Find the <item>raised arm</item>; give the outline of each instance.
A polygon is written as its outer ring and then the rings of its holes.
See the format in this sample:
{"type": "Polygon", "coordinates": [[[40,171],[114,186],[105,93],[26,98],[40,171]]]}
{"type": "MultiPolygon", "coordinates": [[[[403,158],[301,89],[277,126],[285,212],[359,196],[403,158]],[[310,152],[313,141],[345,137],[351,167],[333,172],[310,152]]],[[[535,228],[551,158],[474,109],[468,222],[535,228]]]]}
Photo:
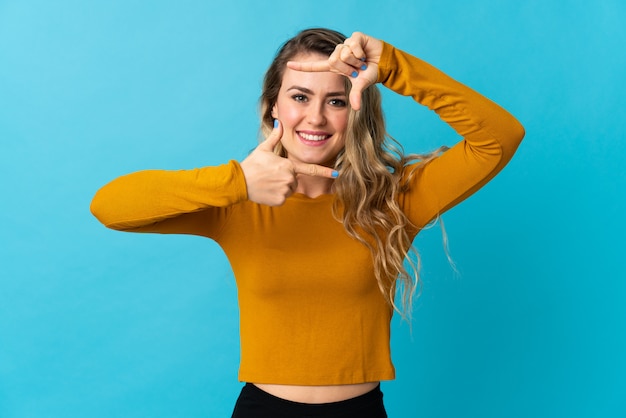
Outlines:
{"type": "Polygon", "coordinates": [[[415,167],[410,185],[410,191],[400,196],[400,204],[413,223],[418,226],[423,226],[435,217],[465,199],[493,178],[510,160],[524,135],[524,128],[511,114],[492,101],[448,76],[431,65],[382,41],[362,33],[356,32],[342,44],[338,45],[329,59],[316,62],[289,62],[288,67],[301,71],[328,71],[344,75],[353,83],[349,101],[355,110],[360,109],[362,91],[377,81],[398,94],[410,96],[419,103],[432,109],[464,139],[440,156],[426,163],[409,167],[408,172],[415,167]]]}
{"type": "Polygon", "coordinates": [[[384,42],[359,32],[355,33],[343,43],[339,45],[328,59],[315,62],[291,62],[287,64],[291,69],[302,71],[328,71],[345,75],[352,84],[350,103],[355,110],[361,109],[361,93],[369,86],[377,82],[399,94],[410,96],[416,101],[434,111],[464,139],[440,156],[426,163],[408,167],[407,173],[414,168],[409,192],[400,197],[400,203],[414,225],[422,226],[475,192],[495,176],[510,160],[524,135],[524,128],[511,114],[495,103],[475,91],[453,79],[431,65],[384,42]]]}
{"type": "Polygon", "coordinates": [[[524,136],[524,130],[521,124],[508,112],[497,104],[468,87],[453,79],[431,65],[390,45],[385,43],[379,66],[379,81],[395,92],[408,96],[434,111],[462,137],[461,141],[440,156],[424,164],[417,164],[411,184],[411,190],[403,198],[402,205],[409,218],[418,226],[423,225],[471,195],[493,178],[510,160],[524,136]]]}

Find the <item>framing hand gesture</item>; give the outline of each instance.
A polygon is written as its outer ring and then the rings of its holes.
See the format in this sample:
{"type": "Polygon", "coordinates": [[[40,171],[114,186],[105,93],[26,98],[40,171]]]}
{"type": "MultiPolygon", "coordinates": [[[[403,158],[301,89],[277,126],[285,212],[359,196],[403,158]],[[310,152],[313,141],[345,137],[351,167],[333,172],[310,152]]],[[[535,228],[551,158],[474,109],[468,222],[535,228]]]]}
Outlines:
{"type": "Polygon", "coordinates": [[[314,62],[303,62],[291,61],[287,63],[288,67],[296,71],[315,72],[331,72],[347,76],[352,84],[349,100],[351,107],[355,110],[359,110],[361,106],[361,93],[368,87],[377,82],[378,74],[378,64],[382,53],[383,43],[379,40],[359,32],[355,32],[341,44],[337,45],[334,51],[328,59],[314,62]]]}
{"type": "Polygon", "coordinates": [[[303,163],[289,160],[274,153],[274,149],[281,139],[282,135],[282,125],[276,119],[274,131],[261,143],[257,147],[241,164],[247,187],[248,199],[257,203],[273,206],[281,206],[287,198],[295,192],[298,184],[298,175],[304,175],[331,178],[337,178],[337,172],[331,168],[320,165],[303,163]]]}

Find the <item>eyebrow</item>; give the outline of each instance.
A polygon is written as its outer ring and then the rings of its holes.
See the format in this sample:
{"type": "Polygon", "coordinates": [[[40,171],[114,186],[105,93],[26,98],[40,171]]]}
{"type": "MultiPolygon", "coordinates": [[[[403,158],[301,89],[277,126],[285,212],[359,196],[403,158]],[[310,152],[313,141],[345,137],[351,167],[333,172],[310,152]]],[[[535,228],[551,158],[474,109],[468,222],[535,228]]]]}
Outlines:
{"type": "MultiPolygon", "coordinates": [[[[307,94],[314,95],[313,91],[305,87],[294,85],[287,89],[286,91],[297,90],[307,94]]],[[[347,95],[345,91],[338,91],[336,92],[330,92],[325,96],[328,97],[345,96],[347,95]]]]}

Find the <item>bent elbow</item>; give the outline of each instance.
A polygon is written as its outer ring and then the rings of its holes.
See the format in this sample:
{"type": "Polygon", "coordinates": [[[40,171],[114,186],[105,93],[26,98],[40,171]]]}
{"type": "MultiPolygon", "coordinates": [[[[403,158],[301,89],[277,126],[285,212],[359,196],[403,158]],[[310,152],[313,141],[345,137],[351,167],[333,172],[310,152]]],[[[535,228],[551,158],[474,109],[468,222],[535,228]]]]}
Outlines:
{"type": "Polygon", "coordinates": [[[520,122],[516,120],[515,128],[514,128],[512,133],[518,144],[522,141],[525,136],[526,131],[524,127],[520,122]]]}
{"type": "Polygon", "coordinates": [[[111,216],[110,204],[108,204],[108,200],[102,197],[101,193],[102,192],[98,191],[93,198],[90,205],[90,212],[101,224],[110,229],[117,230],[121,230],[115,223],[111,216]]]}
{"type": "Polygon", "coordinates": [[[97,192],[90,204],[89,208],[92,215],[102,224],[107,227],[109,227],[106,220],[105,210],[104,208],[105,206],[103,201],[99,197],[97,192]]]}
{"type": "Polygon", "coordinates": [[[525,136],[525,128],[516,118],[512,117],[510,118],[512,119],[508,125],[506,130],[502,134],[503,136],[500,141],[503,149],[505,160],[509,160],[517,150],[520,144],[525,136]]]}

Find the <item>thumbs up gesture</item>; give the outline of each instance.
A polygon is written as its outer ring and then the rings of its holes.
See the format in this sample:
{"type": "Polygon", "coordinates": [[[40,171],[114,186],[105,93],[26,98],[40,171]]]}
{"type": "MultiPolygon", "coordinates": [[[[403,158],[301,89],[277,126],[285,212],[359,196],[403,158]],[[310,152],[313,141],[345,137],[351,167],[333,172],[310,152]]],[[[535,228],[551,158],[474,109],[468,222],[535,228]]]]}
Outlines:
{"type": "Polygon", "coordinates": [[[330,178],[337,178],[337,172],[331,168],[315,164],[309,164],[290,160],[274,153],[274,149],[281,139],[282,135],[282,125],[276,120],[274,129],[267,139],[258,145],[256,149],[240,164],[243,171],[247,187],[248,199],[254,202],[271,206],[281,206],[287,198],[297,190],[299,175],[315,176],[330,178]]]}

